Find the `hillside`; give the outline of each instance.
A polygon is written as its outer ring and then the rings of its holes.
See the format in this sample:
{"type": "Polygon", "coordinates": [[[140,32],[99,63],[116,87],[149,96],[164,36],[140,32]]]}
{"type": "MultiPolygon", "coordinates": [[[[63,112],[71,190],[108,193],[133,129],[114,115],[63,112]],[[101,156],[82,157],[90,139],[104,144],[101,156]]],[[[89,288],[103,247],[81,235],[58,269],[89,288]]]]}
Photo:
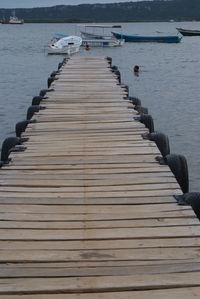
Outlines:
{"type": "MultiPolygon", "coordinates": [[[[200,21],[200,0],[194,0],[155,0],[153,1],[132,2],[105,4],[87,4],[72,6],[68,6],[60,5],[52,7],[48,7],[23,9],[16,9],[16,14],[19,18],[23,18],[27,22],[127,22],[136,21],[140,22],[145,21],[167,21],[171,19],[178,21],[187,21],[196,20],[200,21]]],[[[12,12],[12,9],[0,9],[0,19],[4,17],[9,18],[12,12]]]]}

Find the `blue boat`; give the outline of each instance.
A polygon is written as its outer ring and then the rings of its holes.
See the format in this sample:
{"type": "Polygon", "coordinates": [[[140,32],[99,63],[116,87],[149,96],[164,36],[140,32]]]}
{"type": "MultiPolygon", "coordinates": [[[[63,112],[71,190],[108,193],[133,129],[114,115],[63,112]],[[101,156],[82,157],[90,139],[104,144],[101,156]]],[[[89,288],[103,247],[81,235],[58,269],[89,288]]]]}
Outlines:
{"type": "Polygon", "coordinates": [[[134,35],[130,35],[122,33],[123,34],[116,32],[112,32],[113,35],[118,39],[124,39],[126,43],[127,42],[151,42],[168,43],[178,43],[181,41],[182,37],[182,35],[180,34],[172,36],[146,36],[134,35]]]}

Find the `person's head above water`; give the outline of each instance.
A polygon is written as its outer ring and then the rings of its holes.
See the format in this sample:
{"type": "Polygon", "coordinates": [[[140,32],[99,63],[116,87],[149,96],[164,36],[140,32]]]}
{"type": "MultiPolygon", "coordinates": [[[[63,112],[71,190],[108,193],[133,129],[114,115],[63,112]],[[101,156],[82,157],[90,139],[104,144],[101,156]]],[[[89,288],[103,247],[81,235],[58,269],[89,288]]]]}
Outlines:
{"type": "Polygon", "coordinates": [[[134,66],[134,71],[135,73],[139,72],[139,66],[137,65],[134,66]]]}

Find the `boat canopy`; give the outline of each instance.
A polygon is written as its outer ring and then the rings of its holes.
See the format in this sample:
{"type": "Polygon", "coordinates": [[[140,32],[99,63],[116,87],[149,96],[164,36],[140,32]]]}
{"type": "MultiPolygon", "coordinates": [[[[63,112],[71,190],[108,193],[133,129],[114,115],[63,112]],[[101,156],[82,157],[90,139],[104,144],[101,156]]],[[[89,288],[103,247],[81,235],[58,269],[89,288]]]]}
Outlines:
{"type": "Polygon", "coordinates": [[[53,36],[56,38],[61,38],[68,37],[68,35],[64,34],[56,33],[55,32],[53,36]]]}

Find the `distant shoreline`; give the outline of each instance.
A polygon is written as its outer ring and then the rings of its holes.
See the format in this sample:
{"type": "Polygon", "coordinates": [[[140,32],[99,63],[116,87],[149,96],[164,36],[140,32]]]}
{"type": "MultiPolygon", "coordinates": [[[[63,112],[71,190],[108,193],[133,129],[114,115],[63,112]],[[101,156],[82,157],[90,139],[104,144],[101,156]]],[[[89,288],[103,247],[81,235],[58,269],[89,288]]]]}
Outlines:
{"type": "MultiPolygon", "coordinates": [[[[140,23],[149,22],[170,22],[171,19],[175,22],[187,22],[200,21],[200,0],[181,0],[161,1],[157,0],[155,1],[125,2],[117,3],[95,4],[65,5],[60,5],[49,7],[23,8],[18,8],[14,9],[16,15],[19,19],[23,19],[27,23],[125,23],[136,22],[140,23]]],[[[0,19],[9,19],[13,12],[13,9],[0,9],[0,19]]]]}
{"type": "Polygon", "coordinates": [[[83,24],[101,23],[165,23],[190,22],[200,22],[200,20],[174,20],[173,22],[169,20],[152,20],[134,21],[86,21],[82,20],[72,21],[68,20],[64,21],[53,21],[49,20],[45,21],[41,20],[35,21],[28,21],[24,20],[24,23],[27,24],[78,24],[85,23],[83,24]]]}

